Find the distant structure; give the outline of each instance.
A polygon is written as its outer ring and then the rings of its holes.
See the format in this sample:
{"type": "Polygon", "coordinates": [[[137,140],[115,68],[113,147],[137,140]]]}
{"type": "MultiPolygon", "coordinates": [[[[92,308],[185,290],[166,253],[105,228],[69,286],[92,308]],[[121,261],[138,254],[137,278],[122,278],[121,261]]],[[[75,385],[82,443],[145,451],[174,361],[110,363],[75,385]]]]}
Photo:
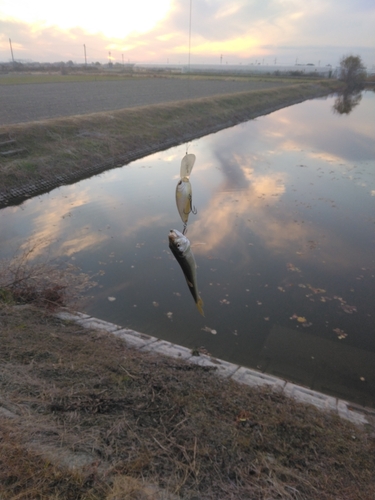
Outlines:
{"type": "Polygon", "coordinates": [[[162,64],[142,63],[135,63],[133,70],[137,72],[156,71],[154,72],[188,73],[190,68],[190,73],[201,74],[211,74],[226,73],[242,75],[249,74],[287,75],[302,76],[335,77],[338,70],[330,65],[324,67],[315,65],[311,63],[305,64],[287,65],[283,65],[243,64],[190,64],[190,66],[177,64],[170,64],[166,65],[162,64]]]}

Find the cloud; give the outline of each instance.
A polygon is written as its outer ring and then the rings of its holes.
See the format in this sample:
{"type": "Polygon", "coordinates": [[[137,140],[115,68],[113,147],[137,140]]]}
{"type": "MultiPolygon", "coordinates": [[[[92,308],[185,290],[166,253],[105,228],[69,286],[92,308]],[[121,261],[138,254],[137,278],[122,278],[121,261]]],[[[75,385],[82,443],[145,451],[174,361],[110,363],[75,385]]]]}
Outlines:
{"type": "MultiPolygon", "coordinates": [[[[375,64],[373,49],[375,42],[375,3],[371,0],[340,0],[307,2],[300,0],[234,0],[229,3],[225,0],[192,0],[191,25],[191,62],[203,62],[218,63],[222,53],[225,63],[255,62],[255,58],[278,58],[278,63],[293,64],[298,56],[300,62],[317,62],[336,64],[342,55],[351,52],[363,56],[365,64],[375,64]],[[355,41],[355,46],[351,47],[351,40],[355,41]]],[[[12,39],[16,59],[26,58],[43,61],[72,60],[83,63],[83,44],[86,44],[89,61],[106,62],[109,50],[116,52],[115,59],[120,60],[123,52],[130,61],[187,63],[190,18],[189,3],[176,0],[165,0],[161,3],[148,3],[144,0],[138,0],[139,12],[131,9],[126,2],[119,9],[118,4],[110,1],[102,11],[82,1],[83,11],[76,8],[64,9],[70,13],[68,18],[58,17],[47,9],[45,18],[41,17],[38,0],[29,5],[22,17],[15,15],[16,10],[8,10],[14,2],[3,0],[0,11],[0,60],[10,60],[9,38],[12,39]],[[157,11],[153,13],[151,5],[158,5],[157,11]],[[133,17],[128,12],[134,12],[133,17]]],[[[17,1],[17,12],[23,12],[17,1]]]]}

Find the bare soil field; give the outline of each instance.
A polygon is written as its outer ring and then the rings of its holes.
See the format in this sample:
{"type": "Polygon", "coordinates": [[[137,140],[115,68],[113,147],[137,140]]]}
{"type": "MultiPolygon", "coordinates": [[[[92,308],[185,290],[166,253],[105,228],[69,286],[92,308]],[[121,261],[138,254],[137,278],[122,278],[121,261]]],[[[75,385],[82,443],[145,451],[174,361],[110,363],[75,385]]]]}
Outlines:
{"type": "Polygon", "coordinates": [[[30,83],[6,85],[7,79],[4,75],[0,80],[0,94],[1,98],[0,117],[0,126],[77,115],[145,106],[176,101],[181,101],[238,92],[285,87],[291,83],[280,80],[269,81],[242,79],[206,79],[154,78],[130,77],[125,79],[109,80],[76,81],[52,83],[44,83],[34,84],[30,83]]]}

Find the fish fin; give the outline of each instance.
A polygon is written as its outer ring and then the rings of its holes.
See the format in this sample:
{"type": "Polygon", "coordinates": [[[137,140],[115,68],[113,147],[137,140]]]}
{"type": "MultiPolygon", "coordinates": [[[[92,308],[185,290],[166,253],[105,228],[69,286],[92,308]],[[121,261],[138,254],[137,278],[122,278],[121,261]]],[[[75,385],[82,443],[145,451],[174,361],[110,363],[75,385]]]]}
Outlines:
{"type": "Polygon", "coordinates": [[[203,317],[205,317],[203,309],[203,305],[204,305],[203,301],[199,296],[197,303],[196,303],[198,310],[203,317]]]}

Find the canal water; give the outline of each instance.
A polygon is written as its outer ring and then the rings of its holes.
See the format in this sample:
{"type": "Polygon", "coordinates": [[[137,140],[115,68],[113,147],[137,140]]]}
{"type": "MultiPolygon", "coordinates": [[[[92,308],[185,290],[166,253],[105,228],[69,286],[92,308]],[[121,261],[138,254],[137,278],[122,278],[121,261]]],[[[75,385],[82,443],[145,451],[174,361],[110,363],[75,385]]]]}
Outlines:
{"type": "Polygon", "coordinates": [[[365,92],[350,103],[336,96],[304,102],[174,148],[150,156],[69,186],[65,186],[0,211],[1,259],[35,242],[42,242],[34,253],[37,258],[73,264],[96,277],[97,286],[90,290],[82,309],[93,316],[192,348],[197,348],[223,359],[260,370],[363,405],[375,406],[375,140],[375,93],[365,92]],[[168,235],[171,229],[183,230],[183,223],[177,211],[175,193],[180,177],[180,164],[187,151],[197,156],[190,177],[193,211],[188,215],[187,234],[196,263],[198,288],[204,303],[204,317],[199,313],[179,265],[169,248],[168,235]]]}

